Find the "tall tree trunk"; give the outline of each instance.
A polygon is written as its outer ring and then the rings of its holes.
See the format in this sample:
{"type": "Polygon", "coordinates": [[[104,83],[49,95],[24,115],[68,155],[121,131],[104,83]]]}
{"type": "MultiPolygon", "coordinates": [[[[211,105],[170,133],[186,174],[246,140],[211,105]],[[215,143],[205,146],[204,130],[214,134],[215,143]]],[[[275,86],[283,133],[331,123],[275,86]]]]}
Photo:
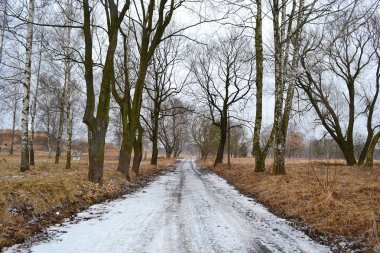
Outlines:
{"type": "Polygon", "coordinates": [[[165,148],[166,158],[171,158],[173,150],[174,149],[170,146],[166,147],[165,148]]]}
{"type": "Polygon", "coordinates": [[[156,107],[154,113],[154,114],[152,134],[152,151],[151,164],[153,165],[157,165],[158,151],[158,132],[159,124],[158,125],[159,118],[158,112],[156,107]]]}
{"type": "Polygon", "coordinates": [[[119,157],[118,171],[122,172],[126,177],[130,181],[129,170],[132,155],[132,151],[134,140],[133,142],[130,140],[134,139],[134,135],[132,135],[129,131],[130,126],[128,123],[128,118],[127,111],[125,108],[126,105],[121,104],[120,107],[122,126],[123,131],[121,145],[119,157]]]}
{"type": "Polygon", "coordinates": [[[228,117],[227,130],[227,144],[228,164],[230,167],[231,163],[231,135],[230,137],[231,133],[229,132],[231,132],[229,119],[229,115],[228,117]]]}
{"type": "Polygon", "coordinates": [[[353,144],[348,142],[347,142],[338,145],[340,146],[347,164],[348,166],[352,166],[356,164],[357,164],[356,158],[355,157],[353,144]]]}
{"type": "MultiPolygon", "coordinates": [[[[70,60],[66,60],[65,67],[65,78],[67,81],[67,87],[66,96],[67,102],[66,100],[67,105],[66,110],[66,131],[67,135],[66,152],[66,169],[71,169],[71,148],[73,132],[72,118],[71,115],[71,99],[72,94],[71,71],[71,64],[70,60]]],[[[69,33],[69,40],[70,38],[70,31],[69,33]]]]}
{"type": "Polygon", "coordinates": [[[102,77],[96,113],[96,117],[94,116],[95,112],[95,107],[96,101],[95,96],[93,72],[94,65],[93,56],[93,45],[91,15],[91,7],[88,0],[83,0],[83,32],[85,40],[85,55],[84,59],[86,87],[87,94],[86,105],[83,121],[88,127],[89,147],[89,168],[88,179],[92,182],[102,184],[103,177],[104,155],[105,139],[109,121],[109,114],[111,93],[111,89],[115,84],[114,61],[115,52],[118,42],[118,36],[120,25],[128,8],[129,10],[130,1],[127,0],[119,13],[117,3],[112,0],[105,1],[105,8],[107,19],[108,28],[107,33],[109,41],[104,67],[102,73],[102,77]]]}
{"type": "Polygon", "coordinates": [[[375,93],[373,99],[370,103],[368,108],[367,129],[367,139],[365,145],[362,150],[360,154],[358,163],[359,165],[363,165],[365,161],[367,166],[372,166],[373,162],[373,154],[376,143],[378,142],[378,133],[377,135],[376,133],[374,137],[374,131],[372,127],[372,123],[373,115],[375,111],[378,98],[380,91],[380,54],[377,50],[375,54],[377,59],[376,78],[376,86],[375,93]]]}
{"type": "Polygon", "coordinates": [[[263,85],[263,65],[264,57],[263,59],[262,30],[262,9],[261,0],[256,1],[257,12],[256,16],[255,39],[256,63],[256,107],[255,120],[253,142],[253,147],[252,152],[255,158],[255,172],[263,172],[265,169],[265,160],[266,158],[261,150],[260,141],[262,122],[262,107],[263,85]]]}
{"type": "MultiPolygon", "coordinates": [[[[289,73],[286,73],[288,83],[283,116],[281,124],[281,128],[280,133],[282,135],[281,142],[279,146],[282,150],[278,155],[283,155],[279,160],[283,161],[282,166],[284,167],[283,170],[285,173],[285,168],[286,142],[288,127],[292,108],[294,95],[295,83],[297,79],[297,73],[299,58],[300,38],[302,29],[301,24],[301,19],[304,6],[304,0],[299,1],[299,6],[297,18],[296,26],[298,30],[294,35],[293,46],[292,61],[291,61],[289,73]]],[[[293,16],[295,12],[296,5],[296,1],[293,1],[293,7],[291,16],[293,16]]],[[[287,58],[283,67],[286,69],[287,63],[288,61],[287,58]]],[[[290,34],[291,29],[288,29],[288,30],[290,34]]],[[[289,24],[289,28],[291,28],[291,24],[289,24]]],[[[287,56],[288,58],[288,52],[286,52],[287,56]]],[[[289,44],[286,45],[289,46],[289,44]]]]}
{"type": "Polygon", "coordinates": [[[366,158],[365,166],[369,167],[373,167],[373,158],[376,145],[378,142],[380,138],[380,132],[379,132],[375,134],[368,149],[367,155],[366,158]]]}
{"type": "Polygon", "coordinates": [[[94,132],[94,133],[89,132],[89,166],[88,177],[89,181],[97,183],[102,184],[103,180],[104,155],[105,140],[105,136],[107,131],[107,122],[102,122],[104,123],[99,124],[94,132]]]}
{"type": "MultiPolygon", "coordinates": [[[[66,56],[65,65],[65,79],[67,83],[66,100],[67,105],[66,106],[66,125],[67,143],[66,150],[67,148],[66,155],[66,169],[71,169],[71,164],[72,142],[72,82],[71,78],[72,64],[71,58],[73,53],[71,47],[72,46],[71,37],[72,28],[68,27],[67,30],[67,45],[65,45],[65,58],[66,56]]],[[[69,16],[67,21],[68,25],[72,25],[72,15],[73,13],[71,9],[69,9],[70,16],[69,16]]],[[[68,8],[72,8],[72,6],[68,6],[68,8]]]]}
{"type": "Polygon", "coordinates": [[[60,103],[59,119],[58,132],[56,146],[55,162],[56,164],[59,163],[60,158],[61,154],[61,144],[63,132],[64,119],[65,113],[66,96],[66,92],[68,81],[66,74],[65,75],[65,82],[62,90],[62,94],[61,94],[59,103],[60,103]]]}
{"type": "Polygon", "coordinates": [[[369,151],[370,146],[373,139],[373,131],[371,126],[370,128],[372,129],[367,132],[367,138],[362,150],[361,151],[358,160],[358,165],[362,165],[366,162],[366,158],[369,151]]]}
{"type": "Polygon", "coordinates": [[[72,116],[71,99],[72,95],[71,70],[71,66],[69,66],[68,75],[68,79],[67,96],[66,121],[67,127],[66,125],[67,131],[67,145],[66,164],[66,169],[71,169],[71,162],[72,142],[72,116]]]}
{"type": "Polygon", "coordinates": [[[137,176],[139,176],[140,170],[140,164],[142,159],[143,147],[142,141],[143,137],[143,129],[141,125],[140,125],[138,129],[138,135],[134,145],[134,155],[132,169],[136,175],[137,176]]]}
{"type": "Polygon", "coordinates": [[[15,131],[16,122],[17,110],[17,90],[15,87],[14,104],[12,119],[12,129],[11,142],[10,151],[10,155],[13,155],[14,151],[14,147],[15,131]]]}
{"type": "Polygon", "coordinates": [[[47,125],[47,136],[48,152],[48,158],[51,158],[52,149],[51,140],[50,125],[50,121],[51,115],[50,117],[50,112],[48,112],[47,117],[48,117],[47,122],[48,122],[47,125]]]}
{"type": "Polygon", "coordinates": [[[122,145],[120,151],[118,169],[118,171],[122,172],[126,177],[129,181],[130,180],[129,171],[129,169],[131,158],[132,149],[128,147],[131,145],[129,144],[127,135],[124,135],[123,133],[122,145]]]}
{"type": "Polygon", "coordinates": [[[29,22],[27,26],[26,52],[25,71],[23,86],[23,99],[22,122],[22,135],[21,140],[22,138],[21,151],[21,160],[20,171],[23,172],[29,170],[29,159],[28,134],[29,112],[29,99],[30,95],[31,73],[31,69],[33,37],[33,32],[34,10],[34,0],[29,0],[28,13],[28,20],[29,22]]]}
{"type": "Polygon", "coordinates": [[[220,139],[217,152],[216,158],[214,163],[214,167],[218,165],[219,164],[223,163],[223,158],[225,146],[226,141],[227,137],[227,117],[222,117],[220,125],[220,139]]]}
{"type": "Polygon", "coordinates": [[[283,44],[281,40],[280,27],[279,22],[280,8],[278,0],[274,0],[272,8],[273,18],[274,39],[275,57],[275,97],[274,120],[273,126],[275,131],[274,138],[274,155],[273,174],[276,175],[285,174],[284,147],[282,147],[284,141],[284,137],[281,133],[281,127],[282,117],[284,84],[283,81],[283,73],[282,62],[283,56],[282,54],[283,44]]]}
{"type": "Polygon", "coordinates": [[[142,99],[143,82],[144,84],[148,65],[143,59],[140,65],[141,71],[140,69],[138,80],[137,78],[136,85],[140,88],[136,91],[140,94],[135,93],[135,98],[134,96],[133,104],[130,110],[128,110],[128,115],[125,116],[125,121],[123,118],[123,140],[122,145],[123,155],[123,159],[119,159],[119,168],[125,175],[128,180],[130,179],[129,175],[129,171],[131,160],[131,156],[134,145],[136,132],[140,123],[140,115],[142,99]]]}
{"type": "Polygon", "coordinates": [[[42,41],[43,37],[42,34],[40,39],[41,39],[39,51],[39,59],[37,71],[37,81],[36,85],[34,98],[31,110],[31,128],[30,147],[29,146],[30,152],[30,165],[34,165],[35,164],[34,151],[34,143],[35,123],[35,119],[37,110],[37,104],[39,87],[40,79],[40,74],[42,58],[42,41]]]}
{"type": "MultiPolygon", "coordinates": [[[[275,44],[275,65],[276,87],[275,121],[274,119],[275,135],[274,157],[273,172],[274,175],[283,175],[286,173],[285,169],[286,141],[288,126],[292,108],[295,84],[297,77],[297,71],[299,59],[300,38],[303,25],[302,17],[304,9],[304,0],[299,1],[298,10],[296,13],[297,1],[293,0],[292,7],[287,26],[288,28],[286,34],[285,31],[286,1],[283,0],[281,5],[282,11],[281,32],[281,36],[274,30],[275,44]],[[293,48],[292,59],[289,70],[288,64],[290,47],[290,36],[293,36],[293,48]],[[284,109],[283,108],[283,100],[285,83],[288,83],[284,109]],[[295,29],[292,27],[293,21],[297,12],[297,17],[295,29]],[[284,46],[285,48],[283,53],[284,46]]],[[[279,11],[278,0],[273,9],[274,21],[274,29],[278,28],[278,17],[279,11]]]]}

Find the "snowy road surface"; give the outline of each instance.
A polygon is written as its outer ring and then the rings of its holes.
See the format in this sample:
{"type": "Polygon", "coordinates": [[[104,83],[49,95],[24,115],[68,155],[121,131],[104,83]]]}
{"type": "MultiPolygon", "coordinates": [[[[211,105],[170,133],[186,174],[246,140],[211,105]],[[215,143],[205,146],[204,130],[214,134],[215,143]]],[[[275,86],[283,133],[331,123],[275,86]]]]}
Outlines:
{"type": "Polygon", "coordinates": [[[175,171],[162,176],[145,188],[122,199],[103,204],[95,205],[88,210],[78,215],[81,220],[76,223],[67,222],[62,226],[51,227],[47,232],[53,235],[49,241],[39,243],[27,248],[15,247],[8,250],[10,252],[21,250],[21,252],[66,253],[148,252],[261,252],[329,252],[328,248],[314,242],[303,233],[292,228],[286,221],[275,216],[267,211],[263,206],[240,194],[222,178],[197,168],[194,159],[185,159],[180,163],[175,171]]]}

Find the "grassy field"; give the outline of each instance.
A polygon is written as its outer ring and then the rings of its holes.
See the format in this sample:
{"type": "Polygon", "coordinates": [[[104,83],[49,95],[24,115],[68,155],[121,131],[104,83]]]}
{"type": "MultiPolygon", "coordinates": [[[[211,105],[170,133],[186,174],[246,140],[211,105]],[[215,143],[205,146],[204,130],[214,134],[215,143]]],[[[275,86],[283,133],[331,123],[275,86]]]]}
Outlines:
{"type": "Polygon", "coordinates": [[[283,217],[294,219],[308,225],[311,233],[319,234],[320,233],[329,238],[339,240],[343,237],[354,242],[359,246],[367,247],[370,253],[376,248],[380,249],[380,164],[376,163],[373,169],[365,168],[356,166],[352,167],[345,166],[343,161],[311,161],[303,159],[288,159],[286,163],[287,175],[283,176],[272,176],[269,171],[272,162],[269,158],[265,173],[254,173],[254,158],[232,158],[231,168],[225,164],[212,169],[213,159],[199,160],[199,164],[213,171],[224,178],[244,193],[251,195],[264,204],[272,211],[283,217]]]}
{"type": "Polygon", "coordinates": [[[86,154],[82,156],[80,161],[73,161],[71,170],[65,169],[65,155],[61,156],[62,162],[54,165],[54,157],[49,158],[47,153],[36,153],[36,165],[26,172],[19,172],[20,159],[18,154],[11,156],[1,152],[0,156],[0,248],[21,242],[36,232],[51,224],[57,223],[94,203],[118,197],[141,186],[155,174],[162,169],[176,162],[175,159],[158,158],[158,167],[150,165],[149,161],[142,161],[141,168],[141,177],[135,179],[133,171],[130,173],[132,178],[131,182],[127,181],[122,174],[116,171],[117,165],[117,149],[107,149],[106,154],[104,177],[104,183],[102,187],[86,181],[88,164],[86,154]]]}

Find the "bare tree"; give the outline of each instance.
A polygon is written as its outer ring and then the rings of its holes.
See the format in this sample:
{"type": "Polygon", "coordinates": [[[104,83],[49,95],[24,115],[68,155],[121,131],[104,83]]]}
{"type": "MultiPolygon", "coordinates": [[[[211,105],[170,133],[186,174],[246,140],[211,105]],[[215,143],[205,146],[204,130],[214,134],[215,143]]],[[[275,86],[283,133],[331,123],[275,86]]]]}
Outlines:
{"type": "Polygon", "coordinates": [[[142,105],[143,91],[149,65],[156,49],[162,40],[164,32],[170,23],[174,12],[182,4],[182,0],[177,3],[173,0],[161,0],[157,2],[154,0],[150,0],[148,4],[142,1],[138,3],[134,2],[134,7],[137,11],[137,19],[130,19],[131,22],[124,24],[129,32],[124,32],[124,62],[123,85],[119,85],[118,90],[115,83],[113,83],[112,93],[115,100],[119,105],[121,111],[123,127],[123,139],[120,153],[118,170],[125,174],[129,180],[129,170],[132,150],[136,139],[136,133],[140,125],[140,114],[142,105]],[[136,75],[136,79],[134,83],[134,88],[133,99],[131,93],[131,78],[128,55],[127,37],[130,33],[130,31],[138,49],[138,60],[135,67],[136,75]],[[119,95],[120,90],[123,95],[119,95]]]}
{"type": "Polygon", "coordinates": [[[218,41],[209,45],[206,49],[199,53],[199,59],[192,60],[190,68],[196,84],[198,84],[200,90],[194,93],[200,101],[208,107],[211,119],[215,125],[219,127],[220,131],[220,138],[218,150],[214,164],[215,166],[223,162],[223,156],[227,138],[228,124],[228,114],[232,107],[237,104],[246,100],[249,96],[251,88],[253,84],[253,69],[251,49],[249,47],[249,40],[236,31],[225,37],[220,37],[218,41]]]}
{"type": "Polygon", "coordinates": [[[162,104],[166,102],[170,98],[180,93],[186,81],[186,76],[184,82],[178,81],[177,74],[180,70],[179,65],[182,57],[180,47],[183,41],[175,37],[171,37],[161,43],[155,52],[148,70],[148,75],[145,87],[146,93],[149,98],[147,107],[149,111],[148,113],[149,117],[143,118],[148,130],[149,136],[152,143],[152,150],[151,165],[157,165],[158,149],[158,143],[159,121],[162,115],[161,110],[162,104]]]}
{"type": "Polygon", "coordinates": [[[216,152],[218,146],[219,138],[219,129],[213,125],[212,121],[206,118],[198,118],[197,120],[195,117],[192,121],[191,130],[191,134],[194,144],[198,148],[200,152],[201,158],[207,158],[211,152],[216,152]]]}
{"type": "Polygon", "coordinates": [[[162,112],[163,110],[163,116],[159,122],[159,129],[158,138],[162,145],[164,146],[167,158],[170,158],[173,154],[175,158],[182,152],[182,148],[183,142],[186,137],[187,133],[187,128],[188,120],[187,113],[189,110],[183,102],[177,98],[170,98],[163,105],[162,112]]]}
{"type": "Polygon", "coordinates": [[[110,92],[115,81],[114,68],[114,58],[118,40],[118,32],[125,15],[130,6],[130,1],[125,1],[119,13],[117,5],[114,0],[107,0],[103,2],[104,10],[106,16],[108,41],[109,43],[107,49],[106,59],[104,64],[96,114],[94,117],[96,99],[95,101],[94,80],[93,73],[94,69],[93,50],[93,38],[91,18],[92,7],[87,0],[83,0],[83,16],[84,18],[83,29],[85,41],[85,55],[84,59],[87,96],[85,114],[82,121],[88,126],[89,158],[89,166],[88,179],[92,182],[102,184],[103,176],[104,156],[105,138],[108,126],[109,118],[110,92]]]}
{"type": "MultiPolygon", "coordinates": [[[[354,125],[358,116],[362,115],[366,115],[366,124],[367,136],[364,144],[359,156],[359,163],[363,164],[369,147],[374,135],[374,130],[372,121],[379,90],[378,85],[373,95],[365,94],[363,99],[365,103],[363,111],[358,113],[360,107],[357,101],[360,76],[364,72],[366,67],[370,64],[372,56],[374,52],[368,51],[371,37],[363,22],[355,18],[355,22],[345,20],[341,26],[343,29],[331,37],[325,39],[328,43],[321,43],[321,39],[316,39],[316,36],[310,38],[306,43],[303,49],[301,63],[304,73],[298,80],[298,86],[303,90],[310,102],[323,126],[330,135],[337,143],[342,151],[348,165],[353,165],[357,163],[354,150],[354,125]],[[313,61],[317,55],[318,62],[313,61]],[[331,83],[331,75],[334,79],[331,83]]],[[[333,32],[337,23],[337,21],[330,25],[333,32]]]]}
{"type": "Polygon", "coordinates": [[[39,108],[38,120],[40,124],[40,128],[43,129],[47,136],[47,147],[50,159],[53,150],[53,146],[56,141],[57,130],[59,111],[59,92],[61,89],[61,85],[58,79],[54,76],[45,73],[41,73],[40,82],[40,88],[39,86],[40,93],[38,101],[38,110],[39,108]]]}

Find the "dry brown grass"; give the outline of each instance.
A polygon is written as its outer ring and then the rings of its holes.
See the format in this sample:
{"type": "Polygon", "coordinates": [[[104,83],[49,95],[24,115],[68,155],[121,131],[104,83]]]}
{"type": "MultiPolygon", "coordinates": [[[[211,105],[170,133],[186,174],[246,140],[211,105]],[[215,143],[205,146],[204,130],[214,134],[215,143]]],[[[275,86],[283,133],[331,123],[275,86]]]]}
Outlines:
{"type": "Polygon", "coordinates": [[[141,168],[142,176],[137,180],[131,172],[132,181],[128,182],[121,173],[116,171],[117,163],[117,150],[108,147],[106,154],[104,177],[104,183],[102,187],[86,181],[88,164],[86,155],[82,156],[80,161],[73,161],[71,170],[65,170],[64,154],[62,157],[63,161],[59,165],[54,164],[54,157],[49,158],[47,153],[36,153],[36,165],[26,172],[19,172],[19,155],[10,156],[0,153],[0,248],[21,242],[37,231],[49,225],[60,221],[65,217],[69,217],[78,211],[92,204],[117,197],[138,187],[145,180],[164,168],[175,163],[175,159],[158,158],[158,167],[150,165],[149,161],[142,161],[141,168]],[[56,215],[56,210],[60,212],[59,216],[56,215]]]}
{"type": "Polygon", "coordinates": [[[288,159],[286,163],[287,169],[287,176],[272,176],[269,172],[272,161],[268,158],[266,172],[262,173],[254,173],[254,158],[249,158],[232,159],[231,168],[224,164],[212,169],[213,160],[198,161],[201,166],[208,167],[245,193],[253,195],[258,201],[263,203],[276,213],[284,217],[295,219],[309,225],[314,232],[321,233],[332,238],[342,236],[348,239],[365,245],[372,248],[379,244],[380,228],[380,164],[376,163],[373,169],[355,166],[351,167],[344,166],[344,161],[311,161],[303,159],[288,159]]]}

